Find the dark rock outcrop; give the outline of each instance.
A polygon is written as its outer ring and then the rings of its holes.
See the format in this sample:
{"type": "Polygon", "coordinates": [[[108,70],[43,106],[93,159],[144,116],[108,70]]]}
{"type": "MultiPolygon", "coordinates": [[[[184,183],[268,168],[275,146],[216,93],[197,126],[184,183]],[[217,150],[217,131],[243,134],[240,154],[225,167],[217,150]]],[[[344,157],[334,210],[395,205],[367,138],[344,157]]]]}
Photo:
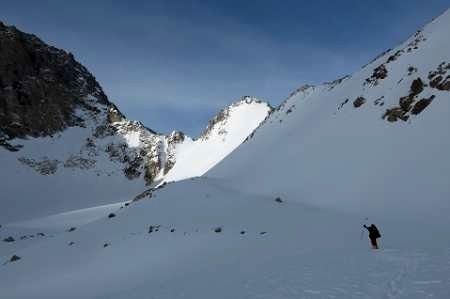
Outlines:
{"type": "Polygon", "coordinates": [[[17,261],[21,259],[22,258],[16,255],[13,255],[10,259],[10,260],[8,261],[13,262],[17,261]]]}
{"type": "Polygon", "coordinates": [[[411,111],[411,114],[416,115],[420,114],[433,100],[435,97],[433,94],[432,96],[428,98],[424,98],[418,101],[414,106],[411,111]]]}
{"type": "Polygon", "coordinates": [[[13,242],[16,240],[11,236],[8,237],[2,240],[5,242],[9,242],[7,243],[13,242]]]}
{"type": "Polygon", "coordinates": [[[443,91],[450,91],[450,63],[442,62],[437,68],[437,69],[429,72],[428,78],[430,81],[430,87],[443,91]],[[448,75],[446,74],[449,73],[448,75]]]}
{"type": "Polygon", "coordinates": [[[0,24],[0,130],[3,141],[16,138],[48,136],[72,126],[84,126],[84,120],[74,112],[76,108],[95,112],[99,109],[97,105],[111,105],[103,91],[92,74],[83,66],[75,60],[72,54],[46,44],[34,35],[21,32],[16,28],[0,24]],[[89,96],[89,100],[85,100],[89,96]]]}
{"type": "Polygon", "coordinates": [[[427,99],[423,99],[417,102],[416,103],[417,97],[424,89],[425,85],[420,77],[412,81],[410,88],[409,95],[402,97],[400,97],[398,106],[391,108],[387,109],[382,118],[390,122],[395,122],[398,120],[407,121],[411,114],[416,115],[423,111],[426,107],[430,104],[434,97],[434,95],[427,99]]]}
{"type": "Polygon", "coordinates": [[[353,103],[354,108],[358,108],[362,106],[366,101],[367,100],[363,97],[361,96],[357,98],[356,98],[353,103]]]}

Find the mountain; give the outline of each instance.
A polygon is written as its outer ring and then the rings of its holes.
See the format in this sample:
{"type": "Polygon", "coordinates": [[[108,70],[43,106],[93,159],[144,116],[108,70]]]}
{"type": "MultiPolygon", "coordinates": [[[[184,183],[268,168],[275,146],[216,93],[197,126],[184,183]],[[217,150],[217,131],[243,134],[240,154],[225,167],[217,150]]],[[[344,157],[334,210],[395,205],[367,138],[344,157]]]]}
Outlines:
{"type": "Polygon", "coordinates": [[[266,118],[241,146],[200,177],[164,184],[142,195],[142,200],[68,212],[24,222],[8,223],[1,227],[0,257],[4,264],[0,269],[0,289],[6,298],[225,298],[450,298],[450,239],[448,235],[450,203],[449,117],[450,41],[447,34],[450,27],[450,9],[399,46],[383,54],[351,76],[317,86],[301,86],[266,118]],[[381,250],[371,250],[362,224],[376,223],[381,232],[381,250]]]}
{"type": "Polygon", "coordinates": [[[271,111],[271,107],[267,104],[252,98],[246,97],[221,111],[211,122],[199,139],[195,141],[181,132],[175,131],[168,135],[161,134],[147,128],[139,122],[128,120],[107,97],[93,75],[69,53],[46,44],[34,35],[24,33],[15,28],[0,23],[0,162],[2,166],[0,173],[0,187],[8,197],[2,199],[0,217],[7,221],[34,217],[131,199],[146,188],[162,181],[174,165],[181,163],[184,167],[182,175],[172,172],[171,180],[201,175],[240,144],[271,111]],[[196,168],[199,159],[207,162],[196,168]],[[195,153],[202,148],[201,156],[195,153]]]}
{"type": "Polygon", "coordinates": [[[304,86],[292,94],[254,133],[252,138],[205,175],[211,177],[224,179],[236,189],[250,193],[275,196],[280,195],[287,199],[345,211],[355,211],[368,215],[382,212],[397,217],[394,212],[401,208],[403,216],[417,218],[417,211],[439,215],[449,208],[450,180],[450,161],[447,156],[450,149],[450,40],[447,36],[450,20],[448,11],[402,43],[381,55],[352,75],[333,82],[315,86],[304,86]]]}
{"type": "Polygon", "coordinates": [[[246,140],[246,139],[261,122],[272,112],[273,108],[269,105],[255,98],[249,97],[243,97],[240,101],[236,102],[222,110],[212,119],[209,122],[208,126],[196,140],[186,138],[183,143],[179,143],[174,151],[176,156],[177,161],[164,178],[164,182],[176,181],[188,178],[202,175],[225,157],[246,140]]]}

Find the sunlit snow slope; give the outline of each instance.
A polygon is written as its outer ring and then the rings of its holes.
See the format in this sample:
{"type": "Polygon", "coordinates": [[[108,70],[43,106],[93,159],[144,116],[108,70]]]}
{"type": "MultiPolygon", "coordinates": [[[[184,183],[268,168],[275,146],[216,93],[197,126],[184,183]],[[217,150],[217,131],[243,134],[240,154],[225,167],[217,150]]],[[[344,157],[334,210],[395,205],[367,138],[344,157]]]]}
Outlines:
{"type": "Polygon", "coordinates": [[[223,110],[211,121],[209,126],[198,139],[194,140],[186,138],[184,142],[178,145],[176,149],[176,158],[177,162],[164,178],[166,182],[174,181],[202,175],[230,153],[243,142],[264,119],[268,116],[272,109],[268,104],[253,98],[245,97],[223,110]]]}

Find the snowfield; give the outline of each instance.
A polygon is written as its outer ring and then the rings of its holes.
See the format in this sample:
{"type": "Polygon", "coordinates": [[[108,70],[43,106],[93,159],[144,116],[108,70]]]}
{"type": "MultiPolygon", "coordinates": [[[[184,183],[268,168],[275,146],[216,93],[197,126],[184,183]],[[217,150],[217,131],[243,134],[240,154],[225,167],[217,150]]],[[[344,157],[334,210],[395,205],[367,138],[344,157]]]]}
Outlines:
{"type": "MultiPolygon", "coordinates": [[[[449,239],[430,242],[429,229],[438,235],[445,235],[446,228],[425,225],[414,230],[407,230],[416,222],[390,222],[381,217],[376,219],[383,235],[380,251],[370,250],[366,235],[361,239],[362,219],[357,215],[326,210],[293,201],[276,202],[273,198],[242,193],[227,188],[227,182],[206,178],[201,178],[173,184],[158,191],[152,200],[139,201],[115,212],[116,217],[108,218],[106,212],[103,218],[80,227],[71,232],[63,231],[33,241],[32,245],[13,251],[23,259],[0,266],[0,284],[4,298],[425,298],[429,296],[446,299],[450,293],[450,254],[449,239]],[[156,227],[149,233],[149,226],[156,227]],[[222,232],[214,232],[219,226],[222,232]]],[[[2,243],[0,249],[7,254],[2,255],[5,262],[13,253],[7,250],[11,244],[2,243]]],[[[4,227],[1,232],[4,237],[11,228],[4,227]]]]}
{"type": "MultiPolygon", "coordinates": [[[[0,289],[2,298],[97,298],[113,299],[168,298],[401,298],[405,299],[450,298],[450,141],[450,37],[450,10],[445,12],[404,43],[381,56],[351,76],[331,83],[299,88],[250,135],[249,139],[209,170],[214,163],[206,159],[202,165],[200,159],[220,147],[221,129],[212,130],[210,146],[204,146],[201,139],[184,141],[186,160],[195,164],[178,164],[168,173],[167,180],[185,178],[192,165],[199,165],[198,174],[207,171],[203,176],[160,185],[149,197],[130,203],[119,199],[115,205],[75,207],[26,221],[5,221],[0,228],[0,239],[14,238],[14,242],[0,241],[0,289]],[[375,223],[381,231],[380,250],[372,250],[362,225],[375,223]]],[[[231,132],[243,130],[238,125],[242,117],[237,114],[236,126],[226,127],[231,132]]],[[[230,144],[238,144],[243,136],[237,136],[230,144]]]]}

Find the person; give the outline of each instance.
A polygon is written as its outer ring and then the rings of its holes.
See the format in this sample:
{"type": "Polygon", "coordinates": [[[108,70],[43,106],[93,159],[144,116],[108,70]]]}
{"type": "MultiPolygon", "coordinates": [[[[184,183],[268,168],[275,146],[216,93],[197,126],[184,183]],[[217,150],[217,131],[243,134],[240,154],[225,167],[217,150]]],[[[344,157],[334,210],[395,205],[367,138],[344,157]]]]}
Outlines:
{"type": "Polygon", "coordinates": [[[377,239],[381,237],[381,235],[377,227],[373,224],[369,225],[371,226],[362,225],[368,230],[369,234],[369,238],[373,249],[378,249],[377,239]]]}

